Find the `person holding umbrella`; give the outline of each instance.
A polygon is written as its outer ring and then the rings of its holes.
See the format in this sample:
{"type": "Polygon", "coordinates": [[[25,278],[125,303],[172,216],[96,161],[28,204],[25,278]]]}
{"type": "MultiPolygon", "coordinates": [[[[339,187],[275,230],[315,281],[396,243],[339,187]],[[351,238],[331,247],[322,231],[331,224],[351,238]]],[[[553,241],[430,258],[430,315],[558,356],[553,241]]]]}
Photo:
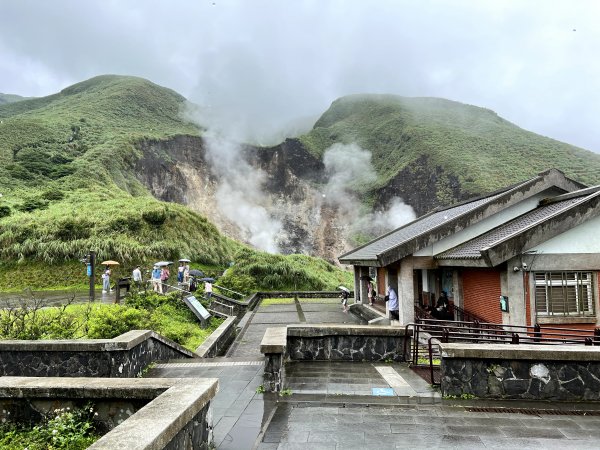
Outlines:
{"type": "Polygon", "coordinates": [[[108,292],[112,292],[112,289],[110,289],[110,277],[111,273],[110,266],[107,265],[103,274],[102,275],[103,284],[102,293],[104,294],[108,292]]]}
{"type": "Polygon", "coordinates": [[[111,260],[106,260],[108,261],[104,261],[100,264],[105,265],[105,270],[102,275],[103,284],[102,293],[104,294],[110,292],[112,292],[112,289],[110,289],[110,279],[111,271],[110,266],[113,265],[119,265],[119,263],[115,261],[111,260]]]}
{"type": "Polygon", "coordinates": [[[350,290],[343,286],[338,287],[341,291],[340,297],[342,298],[341,302],[343,306],[343,310],[346,314],[348,311],[348,305],[347,307],[350,290]]]}

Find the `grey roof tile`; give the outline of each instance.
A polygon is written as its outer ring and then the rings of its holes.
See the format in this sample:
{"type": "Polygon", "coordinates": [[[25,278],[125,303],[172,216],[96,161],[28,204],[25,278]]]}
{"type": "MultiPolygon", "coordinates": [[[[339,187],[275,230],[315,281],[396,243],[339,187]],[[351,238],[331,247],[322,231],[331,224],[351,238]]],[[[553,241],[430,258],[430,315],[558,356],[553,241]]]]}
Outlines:
{"type": "Polygon", "coordinates": [[[477,259],[481,258],[481,250],[485,248],[490,247],[510,236],[517,234],[535,224],[542,222],[557,213],[562,211],[583,200],[586,197],[577,197],[539,207],[512,220],[492,230],[451,249],[434,256],[437,259],[477,259]]]}

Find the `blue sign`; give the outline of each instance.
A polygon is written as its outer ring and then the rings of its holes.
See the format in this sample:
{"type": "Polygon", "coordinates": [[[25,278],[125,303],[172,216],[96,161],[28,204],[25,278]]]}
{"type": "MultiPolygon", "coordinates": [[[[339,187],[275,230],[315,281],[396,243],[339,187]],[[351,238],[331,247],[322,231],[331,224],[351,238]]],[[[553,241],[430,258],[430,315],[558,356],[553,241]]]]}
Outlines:
{"type": "Polygon", "coordinates": [[[377,396],[395,396],[394,392],[392,388],[372,388],[372,395],[377,396]]]}
{"type": "Polygon", "coordinates": [[[92,273],[91,264],[89,263],[87,263],[87,276],[90,277],[91,277],[92,273]]]}

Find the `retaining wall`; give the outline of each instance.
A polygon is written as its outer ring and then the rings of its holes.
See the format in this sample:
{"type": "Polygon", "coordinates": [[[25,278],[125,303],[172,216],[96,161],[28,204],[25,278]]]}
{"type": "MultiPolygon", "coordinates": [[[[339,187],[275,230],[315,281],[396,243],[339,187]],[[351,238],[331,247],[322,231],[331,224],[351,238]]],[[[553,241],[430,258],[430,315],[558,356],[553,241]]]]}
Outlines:
{"type": "Polygon", "coordinates": [[[37,423],[42,416],[56,409],[71,407],[81,407],[91,402],[98,415],[94,420],[99,429],[107,433],[89,448],[97,450],[133,449],[209,449],[213,446],[210,404],[218,389],[218,379],[171,379],[167,378],[151,379],[128,379],[8,377],[0,377],[0,421],[29,422],[37,423]]]}
{"type": "Polygon", "coordinates": [[[472,395],[479,398],[563,401],[580,401],[585,400],[600,401],[600,347],[594,347],[570,345],[533,345],[440,343],[442,357],[441,362],[441,389],[444,396],[472,395]]]}
{"type": "Polygon", "coordinates": [[[178,358],[193,357],[194,354],[176,343],[150,330],[132,330],[113,339],[65,340],[30,341],[24,340],[10,340],[0,341],[0,376],[63,377],[92,377],[125,378],[136,377],[152,362],[178,358]]]}

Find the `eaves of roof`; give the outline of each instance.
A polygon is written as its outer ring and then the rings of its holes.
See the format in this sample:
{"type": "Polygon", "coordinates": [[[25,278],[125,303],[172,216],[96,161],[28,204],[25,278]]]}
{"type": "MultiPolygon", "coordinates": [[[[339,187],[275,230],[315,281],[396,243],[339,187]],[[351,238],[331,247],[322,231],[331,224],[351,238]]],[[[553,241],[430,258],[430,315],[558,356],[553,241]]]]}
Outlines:
{"type": "Polygon", "coordinates": [[[338,258],[340,263],[370,266],[384,266],[394,262],[477,222],[529,196],[542,191],[554,185],[566,191],[579,189],[582,185],[565,177],[563,173],[555,169],[550,169],[529,180],[468,201],[453,205],[447,208],[433,211],[364,245],[342,255],[338,258]]]}
{"type": "Polygon", "coordinates": [[[579,197],[575,193],[558,196],[559,201],[544,201],[539,207],[458,246],[434,256],[439,265],[464,265],[468,266],[481,265],[482,260],[488,266],[496,266],[517,255],[525,249],[539,244],[593,217],[600,215],[600,189],[590,188],[580,192],[579,197]]]}

